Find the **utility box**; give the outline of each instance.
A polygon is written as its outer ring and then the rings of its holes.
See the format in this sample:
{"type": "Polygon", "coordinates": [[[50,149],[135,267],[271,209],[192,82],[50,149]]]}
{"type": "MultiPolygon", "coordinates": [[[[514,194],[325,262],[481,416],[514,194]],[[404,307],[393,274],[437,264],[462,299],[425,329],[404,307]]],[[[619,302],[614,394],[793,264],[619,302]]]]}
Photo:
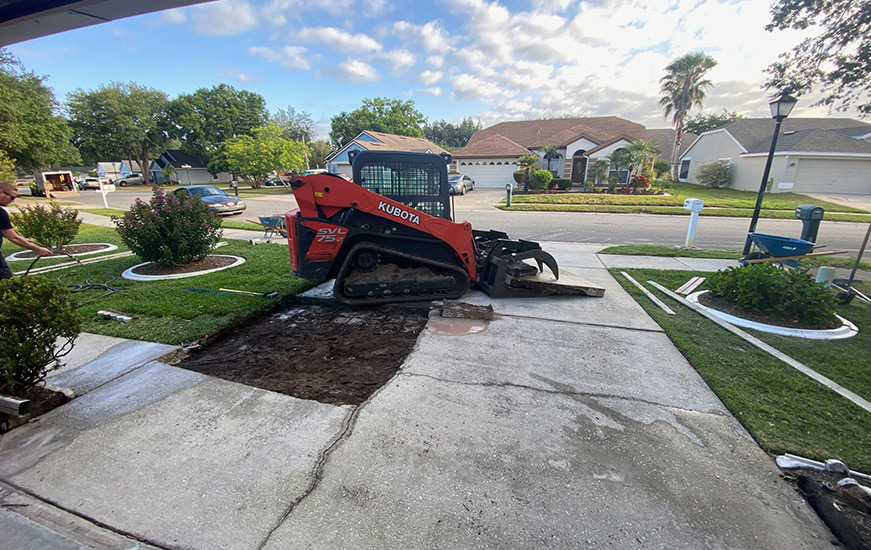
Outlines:
{"type": "Polygon", "coordinates": [[[703,199],[689,198],[684,201],[684,208],[692,212],[701,212],[704,206],[703,199]]]}
{"type": "Polygon", "coordinates": [[[801,239],[810,242],[816,242],[820,222],[823,218],[824,214],[824,208],[810,204],[805,204],[796,207],[795,214],[796,218],[801,220],[803,225],[801,239]]]}

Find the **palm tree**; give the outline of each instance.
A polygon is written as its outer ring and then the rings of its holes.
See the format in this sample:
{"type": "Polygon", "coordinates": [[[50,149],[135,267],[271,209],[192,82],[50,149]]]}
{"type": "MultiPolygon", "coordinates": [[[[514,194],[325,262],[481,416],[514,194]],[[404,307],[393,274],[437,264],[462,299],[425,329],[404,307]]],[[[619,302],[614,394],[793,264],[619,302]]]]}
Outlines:
{"type": "Polygon", "coordinates": [[[672,162],[673,178],[677,181],[678,173],[677,158],[681,142],[683,125],[688,111],[695,106],[701,108],[706,95],[705,88],[712,86],[711,81],[704,79],[704,75],[717,64],[714,58],[703,53],[690,53],[674,60],[665,68],[667,74],[660,80],[662,96],[659,103],[665,112],[665,119],[673,112],[673,121],[675,128],[675,136],[672,162]]]}
{"type": "Polygon", "coordinates": [[[609,159],[605,158],[600,158],[592,165],[592,171],[596,185],[598,185],[606,181],[608,177],[611,163],[609,159]]]}
{"type": "Polygon", "coordinates": [[[557,147],[553,145],[546,145],[541,147],[541,151],[544,153],[544,157],[547,161],[547,170],[551,172],[551,160],[561,158],[560,154],[557,147]]]}
{"type": "Polygon", "coordinates": [[[524,191],[527,192],[528,191],[530,175],[531,170],[533,169],[539,160],[539,156],[532,154],[520,156],[517,160],[517,165],[521,167],[525,170],[524,187],[524,191]]]}
{"type": "Polygon", "coordinates": [[[619,177],[619,173],[624,170],[628,171],[631,167],[631,158],[628,150],[624,148],[620,148],[611,153],[609,159],[619,177]]]}
{"type": "Polygon", "coordinates": [[[629,144],[626,148],[629,158],[630,168],[635,175],[643,171],[645,165],[651,162],[655,157],[657,153],[656,147],[659,143],[655,140],[650,141],[636,140],[629,144]]]}

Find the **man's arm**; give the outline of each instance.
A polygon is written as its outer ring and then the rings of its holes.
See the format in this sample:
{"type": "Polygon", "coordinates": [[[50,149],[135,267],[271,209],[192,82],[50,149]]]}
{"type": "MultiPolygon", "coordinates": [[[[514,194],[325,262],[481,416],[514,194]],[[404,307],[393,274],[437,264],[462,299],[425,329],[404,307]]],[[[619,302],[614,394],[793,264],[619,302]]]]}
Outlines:
{"type": "Polygon", "coordinates": [[[50,249],[42,247],[28,239],[17,234],[14,229],[5,229],[0,231],[5,239],[14,244],[31,250],[35,252],[40,256],[50,256],[54,254],[50,249]]]}

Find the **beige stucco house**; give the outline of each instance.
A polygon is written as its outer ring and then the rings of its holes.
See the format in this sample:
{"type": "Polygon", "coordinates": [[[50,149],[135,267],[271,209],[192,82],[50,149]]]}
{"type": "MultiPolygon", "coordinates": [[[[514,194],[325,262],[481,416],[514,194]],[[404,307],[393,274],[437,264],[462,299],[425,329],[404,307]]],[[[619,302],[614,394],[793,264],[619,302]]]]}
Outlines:
{"type": "Polygon", "coordinates": [[[356,137],[328,155],[325,159],[327,170],[331,173],[352,176],[352,168],[349,158],[350,152],[369,150],[423,152],[437,154],[446,153],[444,149],[426,139],[385,133],[367,130],[359,133],[356,137]]]}
{"type": "MultiPolygon", "coordinates": [[[[871,194],[871,124],[844,118],[788,118],[783,122],[770,170],[771,192],[831,193],[848,194],[871,194]]],[[[755,191],[759,189],[776,122],[771,119],[738,119],[722,127],[701,134],[680,157],[680,181],[695,182],[697,170],[703,165],[720,160],[728,160],[733,168],[733,180],[730,188],[755,191]]]]}
{"type": "MultiPolygon", "coordinates": [[[[551,162],[550,168],[556,177],[569,179],[577,183],[587,180],[587,170],[598,158],[606,158],[613,152],[636,140],[649,140],[645,126],[617,117],[600,117],[574,118],[503,122],[474,133],[466,146],[453,152],[453,163],[452,170],[472,177],[479,187],[503,187],[508,183],[513,183],[513,172],[518,169],[516,161],[519,157],[532,153],[537,154],[541,159],[537,168],[548,168],[541,147],[551,145],[556,146],[560,156],[551,162]]],[[[625,180],[629,173],[613,174],[625,180]]]]}

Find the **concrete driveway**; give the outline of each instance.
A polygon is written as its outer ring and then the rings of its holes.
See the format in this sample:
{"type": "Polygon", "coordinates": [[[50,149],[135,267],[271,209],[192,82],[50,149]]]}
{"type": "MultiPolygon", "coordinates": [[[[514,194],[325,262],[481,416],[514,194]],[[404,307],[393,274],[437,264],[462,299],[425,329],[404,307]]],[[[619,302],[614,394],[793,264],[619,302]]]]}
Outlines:
{"type": "Polygon", "coordinates": [[[5,547],[243,549],[321,548],[328,549],[613,548],[762,549],[831,548],[829,532],[656,325],[607,272],[591,246],[548,243],[561,267],[607,288],[604,298],[493,299],[473,291],[464,300],[493,306],[498,316],[492,322],[432,318],[398,374],[361,406],[334,406],[285,396],[168,366],[158,359],[172,347],[87,335],[81,340],[69,367],[53,375],[51,382],[73,388],[79,398],[0,439],[0,530],[10,534],[5,547]]]}

